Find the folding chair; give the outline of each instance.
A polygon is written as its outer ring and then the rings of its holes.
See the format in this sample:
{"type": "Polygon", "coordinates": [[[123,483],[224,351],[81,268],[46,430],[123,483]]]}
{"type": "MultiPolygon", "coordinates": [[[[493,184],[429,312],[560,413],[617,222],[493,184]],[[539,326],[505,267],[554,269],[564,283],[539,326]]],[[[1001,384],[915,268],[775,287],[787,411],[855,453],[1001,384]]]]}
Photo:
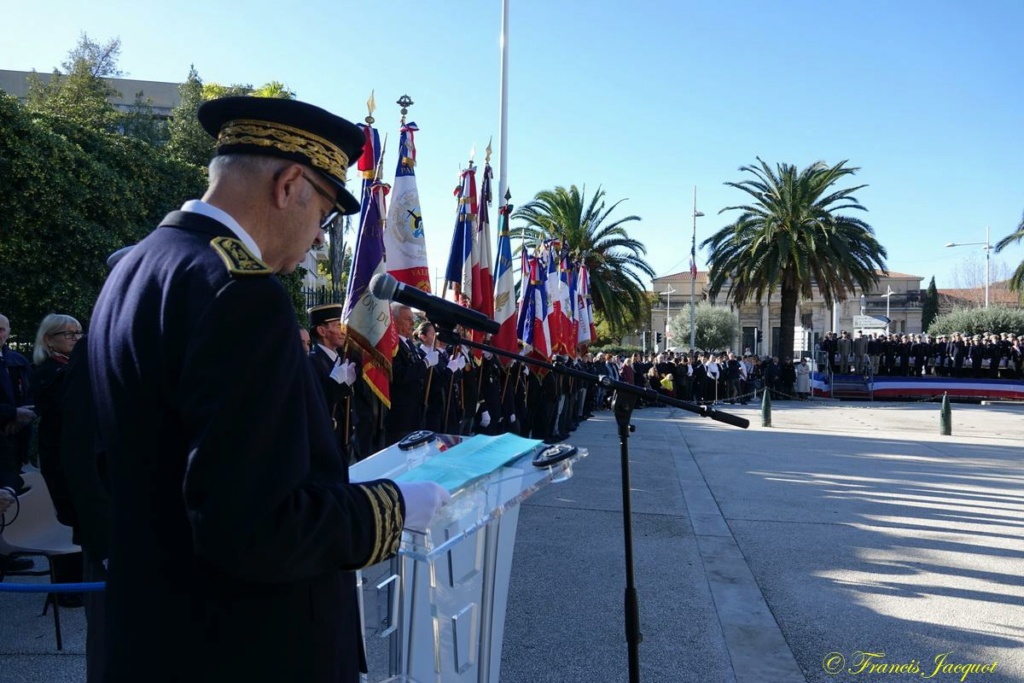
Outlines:
{"type": "MultiPolygon", "coordinates": [[[[60,523],[46,484],[39,471],[26,471],[22,476],[29,490],[19,496],[19,510],[16,518],[0,531],[0,553],[12,556],[33,556],[46,558],[48,566],[47,571],[25,571],[17,574],[45,575],[49,573],[51,583],[55,583],[52,557],[81,552],[81,548],[72,541],[72,529],[60,523]]],[[[58,602],[54,593],[48,593],[44,605],[43,616],[52,605],[57,648],[62,651],[62,638],[58,602]]],[[[4,573],[0,569],[0,582],[5,579],[4,573]]]]}

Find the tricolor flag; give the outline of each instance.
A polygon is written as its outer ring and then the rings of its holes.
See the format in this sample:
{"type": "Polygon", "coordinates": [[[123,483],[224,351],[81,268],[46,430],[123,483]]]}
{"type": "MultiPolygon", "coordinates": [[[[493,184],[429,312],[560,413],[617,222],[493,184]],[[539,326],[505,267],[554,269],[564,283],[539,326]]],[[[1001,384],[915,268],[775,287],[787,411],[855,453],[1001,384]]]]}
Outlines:
{"type": "Polygon", "coordinates": [[[576,290],[577,285],[576,266],[570,255],[566,254],[562,261],[560,276],[566,297],[564,304],[569,323],[566,343],[569,355],[573,358],[577,356],[579,324],[576,290]]]}
{"type": "Polygon", "coordinates": [[[399,148],[399,156],[384,236],[384,246],[387,262],[387,272],[401,282],[429,293],[431,290],[423,224],[415,173],[416,154],[414,134],[418,129],[415,123],[410,122],[402,125],[399,148]]]}
{"type": "MultiPolygon", "coordinates": [[[[509,226],[509,218],[512,208],[509,203],[499,209],[499,218],[497,256],[494,269],[496,276],[494,295],[494,320],[501,325],[499,332],[492,336],[491,344],[500,349],[510,352],[518,351],[517,334],[516,303],[514,295],[514,286],[512,253],[509,226]]],[[[507,364],[508,359],[502,357],[502,362],[507,364]]],[[[522,285],[526,286],[525,278],[522,285]]]]}
{"type": "Polygon", "coordinates": [[[474,235],[477,221],[477,192],[474,168],[471,161],[469,167],[460,174],[460,182],[454,193],[458,201],[455,225],[451,244],[451,248],[445,274],[445,289],[451,286],[454,292],[453,301],[469,304],[473,295],[472,265],[474,235]]]}
{"type": "Polygon", "coordinates": [[[521,287],[522,298],[520,304],[517,325],[517,335],[530,353],[544,360],[550,360],[550,352],[548,324],[547,279],[547,267],[538,254],[525,259],[521,287]]]}
{"type": "Polygon", "coordinates": [[[590,294],[589,272],[585,264],[581,263],[578,270],[576,291],[578,327],[577,343],[581,347],[592,344],[597,340],[597,333],[592,314],[592,302],[590,294]]]}
{"type": "Polygon", "coordinates": [[[546,282],[548,306],[547,314],[550,348],[551,354],[570,355],[569,346],[575,343],[574,337],[570,342],[571,328],[571,323],[568,316],[569,310],[568,290],[561,276],[563,255],[560,241],[551,240],[546,250],[545,261],[547,272],[546,282]]]}
{"type": "Polygon", "coordinates": [[[494,319],[494,283],[491,267],[492,260],[491,235],[489,216],[489,209],[492,199],[491,181],[493,174],[490,164],[486,162],[480,189],[479,216],[473,236],[471,259],[472,289],[469,298],[471,308],[484,314],[489,318],[494,319]]]}
{"type": "MultiPolygon", "coordinates": [[[[369,291],[369,282],[375,274],[385,272],[382,217],[385,213],[385,199],[388,189],[386,185],[373,180],[372,172],[363,169],[376,166],[361,159],[359,167],[364,173],[364,185],[359,229],[349,277],[342,322],[346,325],[348,339],[361,349],[363,357],[362,378],[386,407],[390,408],[390,395],[389,390],[393,358],[398,348],[398,335],[391,318],[389,302],[378,299],[369,291]],[[365,173],[372,173],[368,179],[365,173]]],[[[376,131],[366,125],[367,144],[364,149],[364,155],[380,155],[379,145],[375,144],[376,131]]]]}

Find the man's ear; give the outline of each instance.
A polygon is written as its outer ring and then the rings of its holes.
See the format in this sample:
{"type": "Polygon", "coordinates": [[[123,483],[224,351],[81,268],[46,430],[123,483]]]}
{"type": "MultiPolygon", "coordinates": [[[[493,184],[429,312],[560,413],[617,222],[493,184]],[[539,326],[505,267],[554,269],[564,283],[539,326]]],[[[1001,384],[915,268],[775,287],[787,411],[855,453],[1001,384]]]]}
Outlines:
{"type": "Polygon", "coordinates": [[[279,209],[284,209],[301,197],[303,181],[301,165],[293,163],[282,168],[275,175],[272,189],[274,205],[279,209]]]}

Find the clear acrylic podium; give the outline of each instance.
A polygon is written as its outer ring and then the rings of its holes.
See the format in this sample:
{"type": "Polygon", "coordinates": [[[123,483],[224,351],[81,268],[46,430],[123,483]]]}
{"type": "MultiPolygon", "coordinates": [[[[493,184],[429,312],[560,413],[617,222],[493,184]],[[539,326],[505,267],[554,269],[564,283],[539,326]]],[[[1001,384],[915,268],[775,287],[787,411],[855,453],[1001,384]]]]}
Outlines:
{"type": "MultiPolygon", "coordinates": [[[[517,453],[510,462],[454,490],[453,496],[424,533],[404,531],[397,558],[359,572],[361,614],[369,673],[363,680],[376,683],[498,683],[507,597],[519,504],[542,487],[571,477],[573,462],[587,454],[583,448],[555,463],[537,467],[533,460],[540,454],[552,455],[550,448],[542,443],[507,435],[475,438],[504,439],[500,445],[517,453]]],[[[350,467],[352,482],[400,477],[470,437],[438,435],[430,440],[405,449],[396,444],[350,467]]]]}

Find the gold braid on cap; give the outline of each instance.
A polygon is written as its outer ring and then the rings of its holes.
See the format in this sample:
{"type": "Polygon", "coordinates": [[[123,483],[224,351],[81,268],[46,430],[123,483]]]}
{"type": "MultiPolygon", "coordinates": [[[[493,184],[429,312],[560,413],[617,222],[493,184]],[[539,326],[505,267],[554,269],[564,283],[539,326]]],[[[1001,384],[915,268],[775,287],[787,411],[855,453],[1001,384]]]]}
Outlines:
{"type": "Polygon", "coordinates": [[[321,137],[300,129],[282,124],[257,120],[237,119],[228,122],[221,128],[217,140],[217,146],[250,145],[274,148],[283,152],[302,155],[309,159],[310,164],[345,183],[349,158],[337,145],[321,137]]]}

